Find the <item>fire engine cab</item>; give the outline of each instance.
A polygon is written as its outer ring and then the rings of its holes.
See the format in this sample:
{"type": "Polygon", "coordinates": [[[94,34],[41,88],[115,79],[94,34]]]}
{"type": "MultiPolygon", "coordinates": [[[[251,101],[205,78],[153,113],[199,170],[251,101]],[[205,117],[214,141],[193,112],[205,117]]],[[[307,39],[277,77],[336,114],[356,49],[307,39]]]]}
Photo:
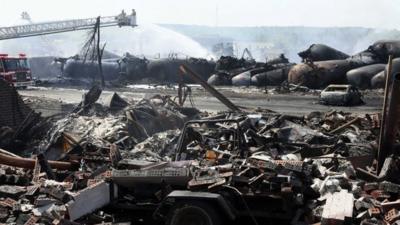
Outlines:
{"type": "Polygon", "coordinates": [[[18,57],[13,57],[6,54],[0,54],[0,79],[4,80],[15,87],[20,87],[25,88],[33,84],[33,82],[30,67],[27,58],[25,54],[19,54],[18,57]]]}

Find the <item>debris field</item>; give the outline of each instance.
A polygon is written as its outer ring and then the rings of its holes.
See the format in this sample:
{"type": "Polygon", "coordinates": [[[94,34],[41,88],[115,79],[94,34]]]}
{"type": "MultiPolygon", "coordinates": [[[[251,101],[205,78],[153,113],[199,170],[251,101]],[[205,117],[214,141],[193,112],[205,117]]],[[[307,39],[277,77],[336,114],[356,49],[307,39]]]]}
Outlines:
{"type": "MultiPolygon", "coordinates": [[[[399,158],[396,153],[396,126],[390,130],[390,124],[397,124],[392,112],[397,104],[390,102],[386,122],[382,123],[382,113],[370,114],[353,114],[339,111],[315,112],[302,116],[285,115],[268,110],[241,109],[204,82],[204,87],[231,110],[217,113],[201,112],[195,108],[183,107],[173,97],[158,95],[138,101],[127,100],[115,93],[103,104],[96,103],[103,90],[94,85],[83,97],[81,102],[68,115],[43,118],[21,102],[17,105],[10,103],[9,109],[19,111],[25,108],[25,120],[10,119],[14,124],[1,127],[0,178],[0,222],[6,224],[132,224],[132,217],[146,215],[140,212],[145,210],[152,220],[173,225],[189,207],[202,207],[215,222],[217,217],[226,224],[245,217],[248,224],[264,224],[265,220],[273,218],[285,224],[397,224],[400,220],[400,181],[398,175],[399,158]],[[380,151],[378,157],[381,127],[388,128],[386,151],[380,151]]],[[[16,91],[10,87],[7,93],[14,93],[16,99],[20,98],[16,91]]],[[[397,89],[393,84],[391,101],[397,89]]],[[[191,73],[189,68],[181,67],[186,73],[191,73]]]]}
{"type": "Polygon", "coordinates": [[[158,224],[177,225],[268,224],[272,223],[298,225],[311,224],[334,225],[351,224],[374,225],[400,225],[400,160],[398,152],[398,114],[400,107],[400,54],[400,41],[378,41],[364,51],[351,56],[325,45],[315,44],[298,54],[302,59],[302,64],[291,63],[283,54],[264,63],[249,59],[222,56],[218,61],[192,58],[148,61],[129,54],[115,62],[102,61],[104,47],[100,46],[100,16],[83,49],[84,57],[57,58],[64,76],[58,84],[44,82],[38,84],[67,86],[74,82],[92,85],[79,104],[70,104],[68,113],[43,116],[29,107],[9,81],[0,78],[0,198],[0,224],[40,224],[66,225],[85,224],[158,224]],[[328,105],[355,105],[363,103],[362,97],[356,88],[365,89],[385,87],[383,111],[367,114],[352,113],[335,110],[313,112],[303,115],[282,114],[268,109],[253,109],[235,104],[214,87],[219,85],[250,86],[268,86],[274,86],[273,93],[318,93],[315,89],[326,88],[320,95],[320,101],[328,105]],[[129,99],[115,92],[102,103],[98,102],[106,85],[135,84],[142,79],[179,84],[177,97],[161,94],[138,100],[129,99]],[[197,83],[229,110],[214,112],[201,111],[194,106],[189,83],[197,83]],[[100,77],[101,87],[95,83],[100,77]],[[192,107],[184,104],[187,99],[192,107]]]}

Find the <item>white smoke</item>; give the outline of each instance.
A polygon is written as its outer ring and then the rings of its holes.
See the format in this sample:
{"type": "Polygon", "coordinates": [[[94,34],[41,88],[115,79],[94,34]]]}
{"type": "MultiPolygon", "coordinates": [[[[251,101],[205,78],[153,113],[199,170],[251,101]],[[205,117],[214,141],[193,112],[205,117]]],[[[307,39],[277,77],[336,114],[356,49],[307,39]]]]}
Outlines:
{"type": "Polygon", "coordinates": [[[154,24],[144,24],[134,28],[123,28],[123,29],[115,27],[104,29],[103,39],[107,41],[107,49],[112,52],[118,54],[122,54],[128,51],[129,52],[140,55],[144,55],[148,57],[157,56],[165,57],[171,53],[177,53],[180,55],[205,58],[209,58],[211,55],[208,51],[197,42],[182,34],[154,24]]]}
{"type": "MultiPolygon", "coordinates": [[[[49,56],[51,52],[53,56],[61,54],[60,53],[54,45],[54,38],[50,39],[45,36],[37,36],[35,37],[25,38],[5,40],[0,40],[0,53],[6,53],[12,55],[16,55],[20,53],[34,53],[35,56],[49,56]]],[[[33,23],[26,19],[19,18],[21,19],[16,20],[11,24],[16,25],[25,25],[33,23]]]]}
{"type": "MultiPolygon", "coordinates": [[[[197,42],[184,35],[160,26],[152,24],[141,24],[137,27],[109,27],[101,29],[101,41],[106,44],[106,50],[114,53],[118,55],[122,55],[127,52],[136,55],[143,55],[147,57],[166,57],[171,53],[175,53],[179,56],[185,56],[207,58],[212,58],[211,54],[197,42]]],[[[15,55],[19,53],[26,53],[29,57],[40,56],[54,56],[67,57],[79,53],[86,39],[88,31],[77,31],[66,33],[7,40],[0,41],[0,53],[6,53],[11,55],[15,55]]],[[[20,24],[27,23],[22,21],[20,24]]]]}

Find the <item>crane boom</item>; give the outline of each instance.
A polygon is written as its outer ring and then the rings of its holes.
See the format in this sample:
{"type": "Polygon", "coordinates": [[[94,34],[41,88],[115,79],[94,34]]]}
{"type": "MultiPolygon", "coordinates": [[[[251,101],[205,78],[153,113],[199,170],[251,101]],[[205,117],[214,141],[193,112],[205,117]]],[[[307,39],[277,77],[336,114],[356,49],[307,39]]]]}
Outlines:
{"type": "MultiPolygon", "coordinates": [[[[91,29],[96,22],[96,18],[90,18],[86,19],[80,19],[57,21],[49,22],[35,23],[24,25],[13,26],[7,27],[0,27],[0,40],[12,39],[42,35],[50,34],[73,31],[78,30],[91,29]]],[[[137,26],[136,21],[136,13],[133,9],[131,15],[126,15],[124,11],[117,16],[100,17],[100,27],[119,26],[137,26]]]]}

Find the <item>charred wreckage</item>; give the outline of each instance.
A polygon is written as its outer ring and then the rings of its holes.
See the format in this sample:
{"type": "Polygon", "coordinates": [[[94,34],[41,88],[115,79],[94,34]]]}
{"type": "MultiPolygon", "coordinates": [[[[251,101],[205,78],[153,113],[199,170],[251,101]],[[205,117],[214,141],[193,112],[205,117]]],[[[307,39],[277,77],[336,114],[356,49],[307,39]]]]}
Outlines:
{"type": "MultiPolygon", "coordinates": [[[[128,53],[121,57],[111,53],[104,51],[102,63],[103,71],[106,81],[114,85],[139,82],[164,84],[173,83],[178,83],[179,66],[184,63],[197,71],[200,76],[210,84],[215,86],[222,85],[247,86],[277,86],[287,82],[293,85],[298,85],[314,89],[322,89],[331,84],[348,84],[360,89],[375,89],[384,87],[386,65],[390,54],[395,58],[400,56],[400,41],[377,41],[360,53],[350,56],[324,44],[313,44],[307,49],[298,53],[303,62],[298,64],[290,62],[283,54],[275,58],[271,58],[265,62],[258,62],[252,58],[238,58],[230,56],[221,56],[217,61],[198,58],[179,58],[173,54],[168,58],[152,59],[132,55],[128,53]]],[[[68,58],[29,58],[33,74],[51,76],[58,72],[60,66],[63,78],[69,82],[79,82],[87,81],[86,85],[99,76],[98,62],[87,60],[78,55],[68,58]],[[59,63],[54,65],[53,60],[59,63]]],[[[185,79],[186,84],[194,81],[185,79]]]]}
{"type": "Polygon", "coordinates": [[[235,222],[250,224],[264,224],[272,221],[283,224],[398,224],[400,220],[400,192],[398,144],[398,123],[400,72],[394,59],[385,94],[385,105],[382,113],[360,115],[336,111],[314,112],[304,116],[285,115],[268,110],[255,110],[245,109],[234,104],[210,85],[187,65],[180,66],[179,71],[197,82],[229,108],[227,112],[213,113],[201,112],[195,108],[184,107],[171,96],[157,95],[151,98],[134,101],[114,93],[104,104],[96,103],[103,91],[99,86],[93,86],[83,97],[81,103],[65,116],[45,118],[27,107],[14,88],[0,80],[0,99],[7,99],[1,106],[0,126],[0,223],[9,224],[135,224],[134,218],[152,218],[156,222],[174,225],[193,224],[219,225],[235,222]]]}
{"type": "Polygon", "coordinates": [[[33,24],[24,26],[45,29],[38,33],[7,27],[2,29],[10,32],[17,31],[17,38],[80,29],[92,29],[80,54],[69,58],[31,58],[29,67],[25,54],[17,58],[2,54],[4,63],[0,62],[0,218],[0,224],[43,224],[64,225],[87,224],[159,224],[176,225],[269,224],[273,223],[297,225],[308,224],[334,225],[339,224],[400,225],[400,200],[398,116],[400,109],[400,60],[400,41],[378,41],[365,50],[352,56],[322,44],[315,44],[298,54],[303,60],[299,65],[291,62],[283,55],[258,63],[246,48],[249,58],[222,56],[217,61],[195,58],[179,59],[174,53],[165,59],[148,59],[127,54],[122,58],[104,50],[105,46],[100,46],[100,28],[106,26],[136,26],[136,10],[129,15],[123,11],[118,16],[92,18],[76,21],[63,21],[64,28],[50,27],[60,23],[33,24]],[[323,104],[351,105],[363,103],[358,89],[385,88],[383,112],[371,114],[354,114],[340,111],[314,112],[302,116],[283,114],[266,109],[250,109],[234,104],[214,87],[219,85],[252,86],[277,86],[282,89],[294,90],[323,89],[320,99],[323,104]],[[21,82],[30,82],[36,74],[49,74],[52,79],[58,66],[61,70],[61,85],[82,84],[91,86],[90,90],[84,94],[80,103],[72,105],[68,112],[45,117],[28,106],[14,87],[21,82]],[[99,104],[106,82],[115,86],[136,83],[179,83],[178,97],[158,94],[137,101],[115,93],[99,104]],[[198,83],[230,110],[223,112],[203,112],[194,107],[184,107],[189,90],[188,83],[198,83]],[[93,84],[101,77],[101,87],[93,84]],[[13,68],[8,60],[15,62],[13,68]]]}

